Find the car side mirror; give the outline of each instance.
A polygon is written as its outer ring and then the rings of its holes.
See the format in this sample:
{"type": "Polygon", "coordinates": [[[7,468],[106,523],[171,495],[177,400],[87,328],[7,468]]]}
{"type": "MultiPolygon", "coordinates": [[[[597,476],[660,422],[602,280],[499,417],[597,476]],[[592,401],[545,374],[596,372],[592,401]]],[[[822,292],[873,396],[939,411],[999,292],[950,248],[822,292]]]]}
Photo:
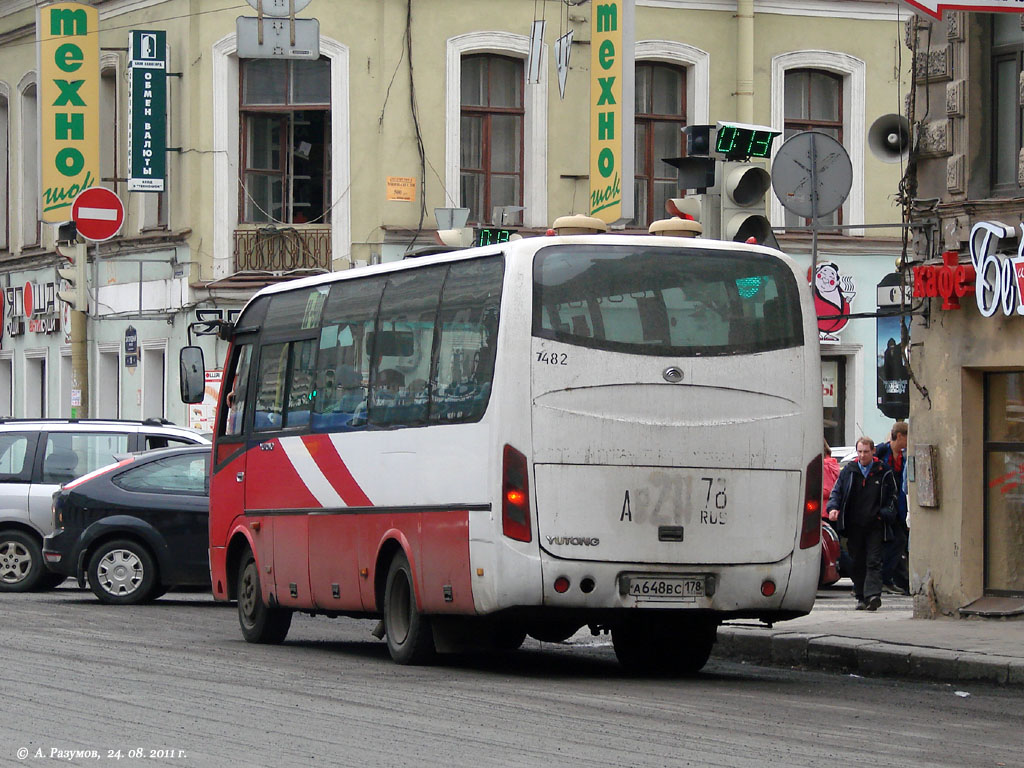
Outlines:
{"type": "Polygon", "coordinates": [[[191,404],[203,402],[205,394],[205,366],[203,352],[199,346],[186,346],[181,349],[179,356],[180,378],[180,395],[182,402],[191,404]]]}

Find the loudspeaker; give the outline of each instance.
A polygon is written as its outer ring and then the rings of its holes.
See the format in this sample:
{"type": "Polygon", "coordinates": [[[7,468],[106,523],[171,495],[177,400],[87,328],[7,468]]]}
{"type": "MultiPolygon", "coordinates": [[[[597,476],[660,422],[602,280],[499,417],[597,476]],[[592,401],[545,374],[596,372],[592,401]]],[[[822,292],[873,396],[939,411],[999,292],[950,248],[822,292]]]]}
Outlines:
{"type": "Polygon", "coordinates": [[[888,114],[880,117],[871,126],[868,133],[868,146],[874,156],[886,163],[894,163],[906,159],[909,153],[910,139],[910,125],[908,119],[898,114],[888,114]]]}

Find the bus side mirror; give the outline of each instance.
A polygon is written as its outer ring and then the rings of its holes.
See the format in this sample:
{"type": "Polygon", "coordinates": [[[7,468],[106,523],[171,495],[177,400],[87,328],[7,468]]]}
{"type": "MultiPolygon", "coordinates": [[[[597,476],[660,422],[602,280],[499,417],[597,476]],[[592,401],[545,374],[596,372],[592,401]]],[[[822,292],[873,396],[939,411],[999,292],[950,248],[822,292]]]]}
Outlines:
{"type": "Polygon", "coordinates": [[[205,394],[205,366],[202,348],[195,346],[186,346],[181,349],[179,356],[180,378],[180,394],[182,402],[191,404],[203,402],[205,394]]]}

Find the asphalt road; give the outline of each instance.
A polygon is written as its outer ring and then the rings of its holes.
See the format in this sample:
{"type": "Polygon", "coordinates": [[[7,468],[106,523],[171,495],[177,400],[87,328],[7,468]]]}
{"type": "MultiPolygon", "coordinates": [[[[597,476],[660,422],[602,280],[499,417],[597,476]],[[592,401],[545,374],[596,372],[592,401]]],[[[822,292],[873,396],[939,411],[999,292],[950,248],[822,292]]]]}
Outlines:
{"type": "Polygon", "coordinates": [[[531,640],[517,654],[451,659],[432,667],[401,667],[391,663],[383,643],[369,636],[374,622],[297,616],[284,646],[253,646],[241,640],[234,607],[216,604],[204,593],[174,593],[146,607],[106,607],[87,592],[64,586],[52,593],[0,596],[0,765],[41,765],[290,766],[812,766],[824,768],[866,766],[1020,766],[1024,697],[1019,691],[970,685],[965,698],[956,686],[877,680],[712,661],[697,678],[678,680],[637,679],[620,672],[608,639],[577,636],[571,644],[543,645],[531,640]]]}

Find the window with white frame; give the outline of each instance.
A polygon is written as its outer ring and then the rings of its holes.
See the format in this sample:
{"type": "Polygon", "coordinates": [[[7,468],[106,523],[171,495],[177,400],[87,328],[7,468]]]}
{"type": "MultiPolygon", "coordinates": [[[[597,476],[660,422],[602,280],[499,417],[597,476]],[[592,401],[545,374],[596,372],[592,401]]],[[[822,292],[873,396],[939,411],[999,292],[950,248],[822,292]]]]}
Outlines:
{"type": "Polygon", "coordinates": [[[687,104],[687,84],[686,71],[683,67],[657,62],[645,62],[637,61],[635,67],[635,220],[638,226],[647,227],[652,221],[666,217],[665,203],[668,199],[679,196],[677,169],[664,162],[663,158],[681,156],[684,152],[682,128],[686,126],[687,104]]]}
{"type": "Polygon", "coordinates": [[[109,344],[97,345],[98,357],[97,355],[95,387],[90,387],[95,393],[91,398],[95,407],[90,410],[90,416],[96,418],[121,418],[121,386],[120,373],[121,369],[119,344],[109,344]]]}
{"type": "Polygon", "coordinates": [[[38,105],[36,85],[32,83],[23,88],[21,95],[20,114],[21,198],[21,247],[36,246],[40,241],[40,195],[39,178],[38,105]]]}
{"type": "Polygon", "coordinates": [[[0,417],[13,417],[14,413],[13,404],[13,396],[14,364],[12,352],[8,351],[0,354],[0,417]]]}
{"type": "MultiPolygon", "coordinates": [[[[867,128],[865,111],[867,66],[865,61],[844,52],[817,50],[803,50],[776,55],[772,59],[771,107],[772,124],[776,129],[791,133],[801,129],[821,130],[840,140],[849,156],[853,172],[852,185],[848,196],[840,211],[824,220],[847,224],[863,222],[865,214],[865,157],[867,128]]],[[[771,221],[774,226],[799,225],[805,223],[786,212],[774,194],[770,201],[771,221]]],[[[862,235],[865,230],[855,228],[842,231],[851,235],[862,235]]],[[[773,156],[784,142],[778,139],[773,146],[773,156]]]]}
{"type": "Polygon", "coordinates": [[[56,408],[58,417],[65,418],[71,417],[71,393],[73,386],[73,374],[72,357],[70,347],[62,347],[60,351],[59,366],[59,381],[60,400],[56,408]]]}
{"type": "Polygon", "coordinates": [[[165,391],[166,373],[166,351],[164,346],[158,347],[143,347],[141,359],[142,371],[142,418],[164,418],[166,414],[166,395],[165,391]]]}
{"type": "MultiPolygon", "coordinates": [[[[475,54],[462,57],[460,134],[461,138],[460,165],[461,170],[460,191],[461,205],[470,209],[469,222],[490,224],[494,207],[521,206],[523,198],[524,79],[524,63],[522,59],[490,54],[475,54]]],[[[517,224],[521,222],[521,216],[517,216],[494,223],[517,224]]]]}
{"type": "Polygon", "coordinates": [[[100,87],[100,175],[103,186],[117,193],[117,177],[119,146],[118,134],[119,128],[116,68],[105,67],[101,70],[100,87]]]}
{"type": "MultiPolygon", "coordinates": [[[[319,42],[321,56],[326,57],[329,69],[331,107],[329,145],[330,188],[328,198],[331,253],[334,259],[350,259],[352,244],[350,178],[349,49],[322,33],[319,42]]],[[[234,242],[246,196],[240,183],[243,139],[241,128],[242,117],[238,109],[216,109],[211,116],[213,144],[212,166],[213,274],[217,278],[229,276],[235,269],[234,242]]],[[[215,103],[231,105],[240,105],[241,67],[244,60],[237,57],[237,37],[233,32],[217,40],[210,49],[215,103]]]]}
{"type": "Polygon", "coordinates": [[[992,126],[991,185],[993,193],[997,195],[1019,195],[1021,190],[1019,162],[1024,128],[1024,104],[1021,99],[1020,88],[1021,77],[1024,70],[1024,18],[1017,14],[990,13],[992,27],[991,44],[992,97],[990,101],[992,126]]]}
{"type": "Polygon", "coordinates": [[[35,350],[25,352],[24,412],[25,418],[44,418],[48,416],[47,405],[47,363],[45,350],[35,350]]]}
{"type": "MultiPolygon", "coordinates": [[[[444,177],[446,204],[450,206],[462,205],[464,180],[462,158],[466,148],[472,149],[472,142],[462,141],[463,108],[473,106],[474,97],[463,98],[463,59],[479,55],[512,59],[522,69],[528,56],[530,41],[528,36],[495,31],[479,31],[448,38],[446,46],[445,119],[445,173],[444,177]]],[[[516,216],[516,222],[531,227],[547,226],[548,175],[547,170],[548,149],[546,144],[548,100],[547,48],[540,62],[540,76],[537,82],[521,81],[521,147],[518,158],[506,154],[503,160],[517,159],[521,169],[510,174],[518,177],[519,189],[518,198],[524,210],[516,216]]],[[[473,214],[488,222],[494,207],[511,203],[487,203],[478,199],[477,206],[491,208],[473,214]]],[[[498,182],[503,190],[509,189],[516,181],[507,176],[498,182]]],[[[480,166],[466,166],[478,170],[480,166]]]]}
{"type": "Polygon", "coordinates": [[[4,251],[9,249],[9,142],[9,103],[6,86],[0,82],[0,251],[4,251]]]}
{"type": "Polygon", "coordinates": [[[330,207],[331,141],[331,67],[327,58],[312,60],[241,59],[240,117],[242,142],[241,161],[244,195],[240,208],[241,220],[245,222],[328,223],[330,207]]]}
{"type": "MultiPolygon", "coordinates": [[[[807,131],[813,131],[825,134],[843,144],[843,78],[835,73],[813,69],[793,69],[786,72],[784,89],[785,117],[783,141],[796,134],[807,131]]],[[[819,218],[819,225],[843,224],[841,208],[819,218]]],[[[787,211],[786,226],[798,226],[811,223],[787,211]]]]}

